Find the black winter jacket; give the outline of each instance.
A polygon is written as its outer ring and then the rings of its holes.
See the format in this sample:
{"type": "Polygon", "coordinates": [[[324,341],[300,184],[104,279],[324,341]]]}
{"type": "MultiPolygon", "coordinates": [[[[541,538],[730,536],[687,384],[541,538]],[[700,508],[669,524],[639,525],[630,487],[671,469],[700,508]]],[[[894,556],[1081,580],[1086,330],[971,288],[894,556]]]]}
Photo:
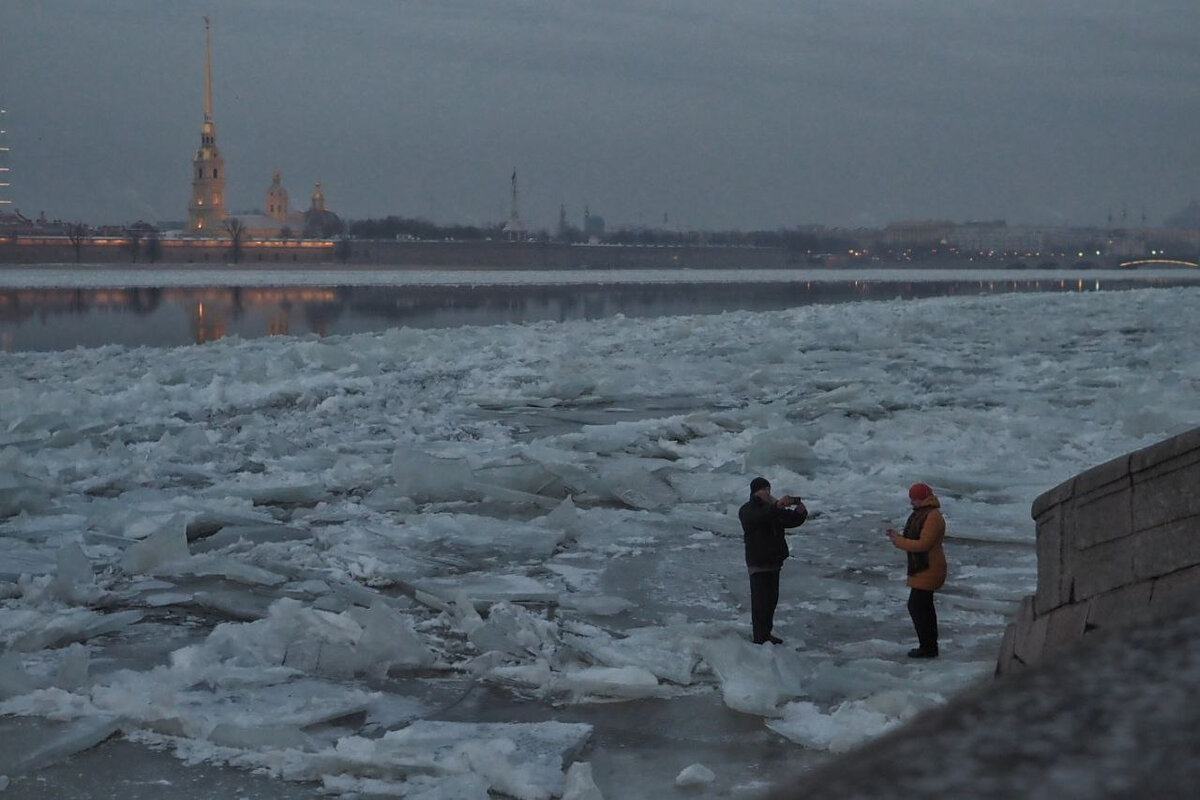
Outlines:
{"type": "Polygon", "coordinates": [[[740,507],[738,515],[743,529],[746,565],[749,569],[768,570],[779,569],[789,556],[789,551],[785,536],[784,529],[798,527],[806,520],[807,510],[802,504],[792,508],[781,508],[752,495],[750,500],[740,507]]]}

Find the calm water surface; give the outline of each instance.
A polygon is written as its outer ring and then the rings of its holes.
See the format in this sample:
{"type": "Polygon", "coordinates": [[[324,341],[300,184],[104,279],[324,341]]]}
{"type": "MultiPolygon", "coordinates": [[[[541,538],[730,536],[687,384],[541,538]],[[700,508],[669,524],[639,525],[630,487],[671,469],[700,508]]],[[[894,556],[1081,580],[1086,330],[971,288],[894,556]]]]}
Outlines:
{"type": "Polygon", "coordinates": [[[494,285],[356,286],[352,285],[128,287],[100,288],[0,288],[0,348],[6,351],[55,350],[116,344],[130,346],[175,346],[202,343],[236,335],[245,339],[271,335],[333,335],[406,327],[422,328],[604,318],[619,314],[631,317],[720,313],[735,310],[763,311],[820,303],[1020,292],[1068,292],[1193,285],[1200,285],[1200,274],[1189,272],[1167,277],[1132,276],[1102,280],[1065,274],[1051,279],[1014,275],[996,279],[903,280],[886,277],[868,280],[827,279],[777,282],[619,283],[560,285],[494,285]]]}

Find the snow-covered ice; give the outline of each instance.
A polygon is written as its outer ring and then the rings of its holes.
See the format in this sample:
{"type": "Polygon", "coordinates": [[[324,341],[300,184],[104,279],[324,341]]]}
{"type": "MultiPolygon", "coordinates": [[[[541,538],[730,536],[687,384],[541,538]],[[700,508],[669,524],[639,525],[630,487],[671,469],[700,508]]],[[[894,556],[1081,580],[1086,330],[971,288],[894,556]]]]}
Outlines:
{"type": "Polygon", "coordinates": [[[764,772],[735,758],[747,728],[802,759],[855,746],[990,674],[1004,624],[1037,579],[1029,507],[1034,497],[1072,474],[1196,424],[1200,288],[1068,294],[1018,294],[809,306],[788,311],[380,332],[327,338],[228,339],[183,349],[111,347],[0,355],[0,715],[60,726],[63,734],[12,763],[10,792],[19,792],[31,768],[114,733],[193,763],[228,764],[345,795],[655,798],[700,761],[724,790],[743,797],[763,788],[764,772]],[[945,501],[951,580],[938,600],[943,658],[915,665],[903,657],[913,638],[904,607],[903,562],[880,532],[904,521],[908,484],[929,481],[945,501]],[[814,517],[792,533],[776,626],[784,646],[748,644],[748,595],[736,510],[756,473],[806,500],[814,517]],[[638,721],[674,707],[697,721],[668,731],[660,769],[633,782],[624,771],[623,739],[647,734],[638,721]],[[471,691],[506,700],[461,720],[471,691]]]}

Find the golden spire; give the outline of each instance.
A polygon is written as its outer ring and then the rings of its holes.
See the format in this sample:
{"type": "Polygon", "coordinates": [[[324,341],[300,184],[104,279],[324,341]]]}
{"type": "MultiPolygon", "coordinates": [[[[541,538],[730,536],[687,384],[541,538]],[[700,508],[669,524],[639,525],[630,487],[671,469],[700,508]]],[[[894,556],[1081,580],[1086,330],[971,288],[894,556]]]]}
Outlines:
{"type": "Polygon", "coordinates": [[[210,29],[209,17],[204,17],[206,32],[206,71],[205,94],[205,121],[212,121],[212,95],[211,62],[210,29]]]}

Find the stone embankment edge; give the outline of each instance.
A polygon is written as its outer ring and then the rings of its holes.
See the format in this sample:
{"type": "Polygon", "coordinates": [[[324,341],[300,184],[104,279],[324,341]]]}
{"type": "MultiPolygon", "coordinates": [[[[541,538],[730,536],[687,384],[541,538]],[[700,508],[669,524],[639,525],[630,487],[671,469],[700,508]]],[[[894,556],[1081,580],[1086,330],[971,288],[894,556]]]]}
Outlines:
{"type": "Polygon", "coordinates": [[[1200,428],[1196,428],[1088,470],[1037,497],[1031,509],[1036,525],[1038,574],[1036,594],[1023,600],[1016,621],[1007,627],[997,662],[997,675],[1037,664],[1081,642],[1094,633],[1120,630],[1153,621],[1200,591],[1200,428]]]}

